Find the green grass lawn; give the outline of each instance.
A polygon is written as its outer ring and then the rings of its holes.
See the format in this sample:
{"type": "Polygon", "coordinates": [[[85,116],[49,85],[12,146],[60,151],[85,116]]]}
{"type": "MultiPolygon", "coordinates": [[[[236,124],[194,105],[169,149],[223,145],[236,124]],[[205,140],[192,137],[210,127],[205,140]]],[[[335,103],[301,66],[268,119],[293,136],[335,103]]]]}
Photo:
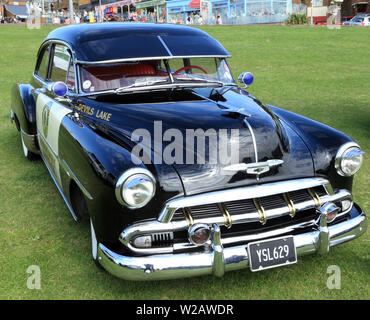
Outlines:
{"type": "MultiPolygon", "coordinates": [[[[91,260],[90,245],[90,231],[88,223],[75,224],[42,161],[30,162],[23,157],[19,134],[9,120],[11,85],[16,82],[27,83],[34,68],[37,51],[42,40],[51,29],[46,27],[39,30],[29,30],[20,26],[0,26],[0,247],[0,299],[370,299],[370,240],[368,232],[360,238],[332,249],[329,255],[322,257],[316,255],[302,257],[295,265],[254,273],[247,270],[226,273],[221,279],[212,276],[157,282],[129,282],[118,279],[98,269],[91,260]],[[341,270],[341,290],[331,290],[327,289],[327,268],[331,265],[338,265],[341,270]],[[41,272],[41,290],[31,290],[27,288],[27,268],[31,265],[39,265],[41,272]]],[[[324,27],[244,26],[214,26],[202,28],[221,42],[232,55],[230,62],[236,76],[242,71],[251,71],[255,76],[255,82],[250,89],[251,93],[266,103],[282,107],[330,125],[352,136],[367,153],[362,169],[355,179],[354,198],[364,210],[369,212],[370,146],[370,28],[343,28],[339,30],[330,30],[324,27]]]]}

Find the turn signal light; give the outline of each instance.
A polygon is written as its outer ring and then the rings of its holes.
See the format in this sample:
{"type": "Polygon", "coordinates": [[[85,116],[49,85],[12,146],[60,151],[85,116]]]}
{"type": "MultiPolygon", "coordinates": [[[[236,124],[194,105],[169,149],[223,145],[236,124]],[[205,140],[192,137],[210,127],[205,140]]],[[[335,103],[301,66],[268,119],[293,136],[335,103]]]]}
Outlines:
{"type": "Polygon", "coordinates": [[[211,235],[211,230],[209,226],[205,224],[193,224],[188,230],[188,238],[191,243],[198,246],[206,244],[210,239],[211,235]]]}
{"type": "Polygon", "coordinates": [[[317,208],[317,209],[321,215],[325,215],[326,217],[326,222],[329,223],[333,221],[336,217],[338,213],[340,210],[340,208],[333,203],[332,202],[328,202],[323,205],[317,208]]]}
{"type": "Polygon", "coordinates": [[[133,245],[138,248],[150,248],[152,244],[152,240],[150,235],[146,235],[148,236],[143,236],[135,238],[133,242],[133,245]]]}

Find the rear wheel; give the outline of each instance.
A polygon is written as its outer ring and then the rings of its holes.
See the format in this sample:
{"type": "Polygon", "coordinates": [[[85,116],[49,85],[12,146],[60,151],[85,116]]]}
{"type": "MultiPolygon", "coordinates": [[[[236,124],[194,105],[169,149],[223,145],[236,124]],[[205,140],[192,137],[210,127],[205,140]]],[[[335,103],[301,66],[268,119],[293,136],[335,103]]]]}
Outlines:
{"type": "Polygon", "coordinates": [[[36,159],[37,158],[37,154],[34,153],[30,151],[29,150],[25,144],[24,141],[22,133],[21,136],[21,142],[23,151],[25,158],[26,158],[31,161],[36,159]]]}

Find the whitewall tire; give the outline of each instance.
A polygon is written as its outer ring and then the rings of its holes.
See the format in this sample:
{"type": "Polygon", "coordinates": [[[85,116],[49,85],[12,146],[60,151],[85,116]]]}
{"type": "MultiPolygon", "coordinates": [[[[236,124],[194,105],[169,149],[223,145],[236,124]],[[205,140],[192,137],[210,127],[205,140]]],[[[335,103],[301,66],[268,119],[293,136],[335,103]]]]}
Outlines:
{"type": "Polygon", "coordinates": [[[94,261],[97,261],[97,241],[94,229],[91,218],[90,220],[91,234],[92,255],[94,261]]]}

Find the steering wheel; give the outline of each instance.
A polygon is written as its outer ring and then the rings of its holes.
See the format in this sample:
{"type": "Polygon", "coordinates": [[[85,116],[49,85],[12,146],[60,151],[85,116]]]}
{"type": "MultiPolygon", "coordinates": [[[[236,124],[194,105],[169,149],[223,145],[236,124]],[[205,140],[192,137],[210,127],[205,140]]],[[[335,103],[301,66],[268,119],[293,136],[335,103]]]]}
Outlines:
{"type": "Polygon", "coordinates": [[[191,65],[189,66],[185,66],[177,70],[173,73],[173,76],[176,76],[179,72],[190,69],[198,69],[202,71],[203,72],[208,75],[208,72],[206,70],[199,66],[191,65]]]}

